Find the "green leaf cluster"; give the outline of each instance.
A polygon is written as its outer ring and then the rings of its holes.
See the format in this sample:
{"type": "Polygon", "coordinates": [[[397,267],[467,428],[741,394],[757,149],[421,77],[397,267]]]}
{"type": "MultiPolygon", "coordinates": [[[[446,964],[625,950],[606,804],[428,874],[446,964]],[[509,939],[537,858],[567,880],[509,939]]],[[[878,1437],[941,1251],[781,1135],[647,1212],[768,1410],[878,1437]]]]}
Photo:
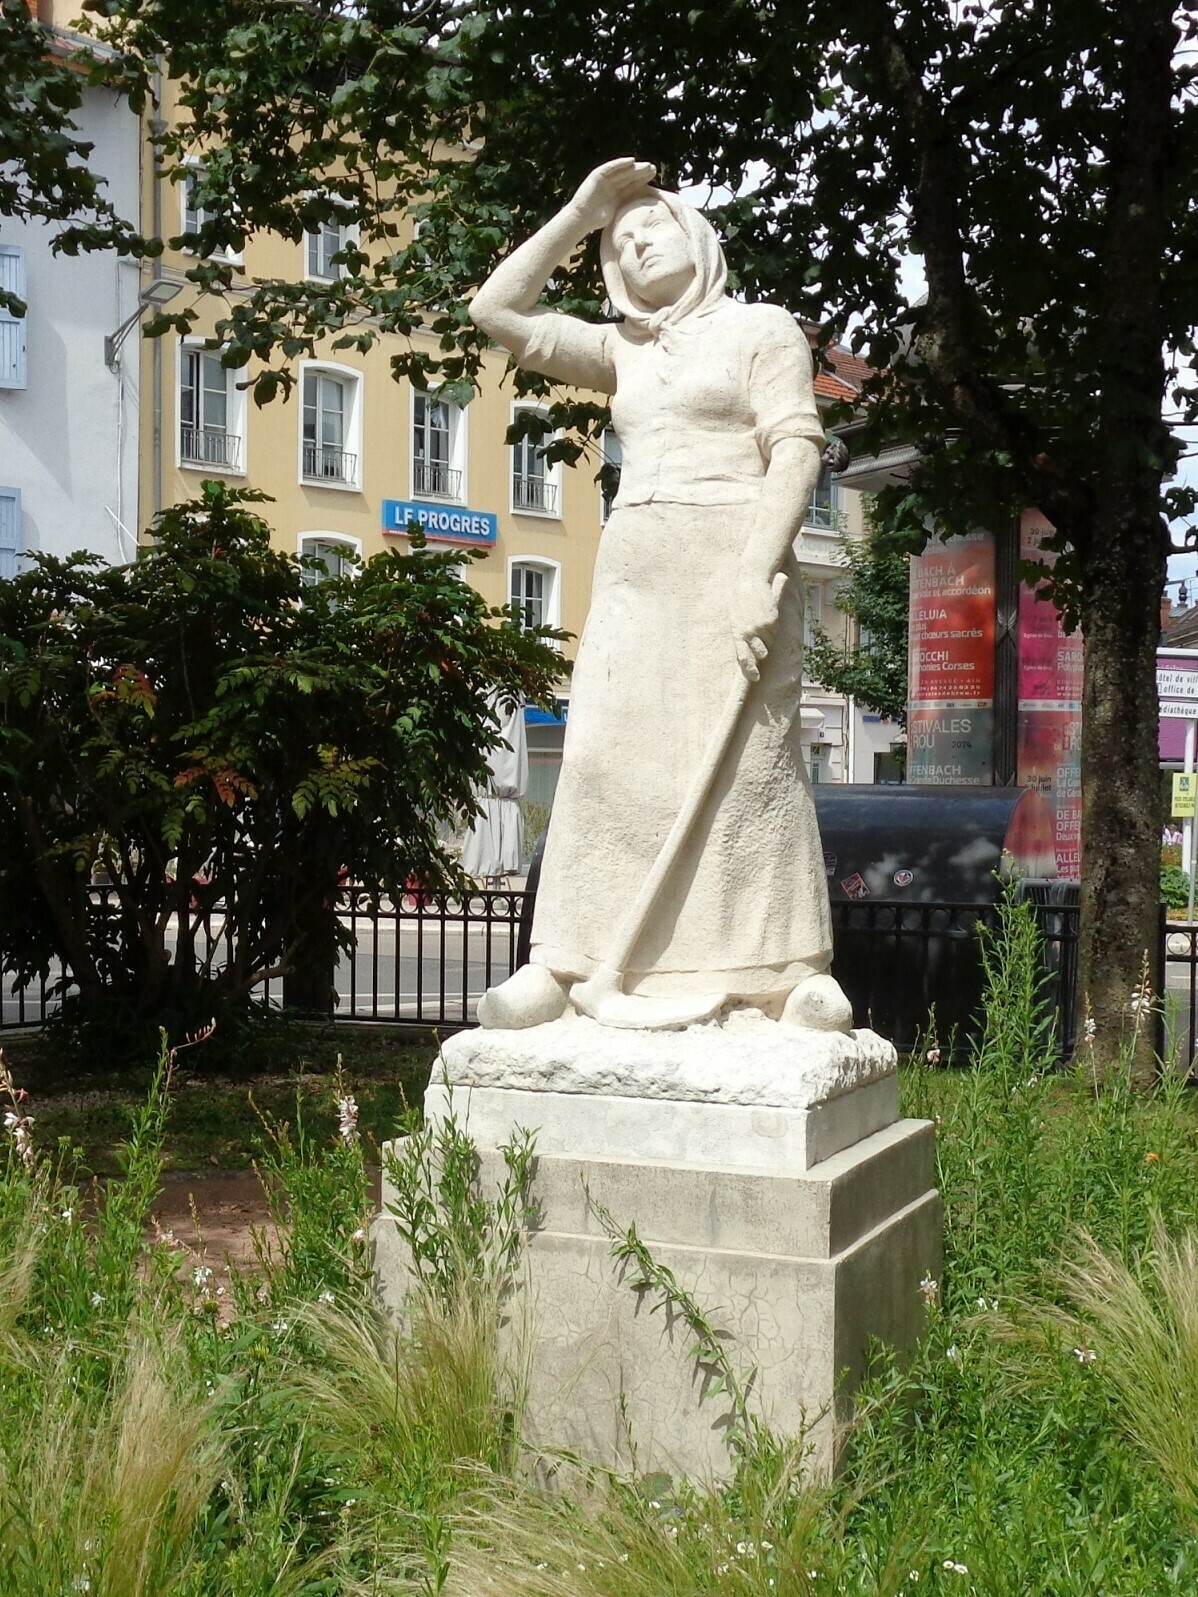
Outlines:
{"type": "Polygon", "coordinates": [[[550,630],[524,628],[505,610],[490,609],[455,569],[457,557],[420,548],[377,555],[351,577],[313,583],[316,562],[277,552],[252,504],[264,496],[206,481],[199,499],[167,510],[135,563],[111,568],[86,555],[34,558],[31,568],[0,588],[0,921],[10,929],[6,954],[18,981],[64,964],[87,1006],[118,999],[143,1016],[173,1011],[205,1017],[213,1000],[242,1001],[263,977],[291,974],[311,938],[329,949],[341,935],[332,905],[346,875],[372,893],[397,893],[412,873],[435,886],[457,880],[437,834],[472,809],[498,735],[496,707],[519,699],[545,703],[564,669],[550,630]]]}

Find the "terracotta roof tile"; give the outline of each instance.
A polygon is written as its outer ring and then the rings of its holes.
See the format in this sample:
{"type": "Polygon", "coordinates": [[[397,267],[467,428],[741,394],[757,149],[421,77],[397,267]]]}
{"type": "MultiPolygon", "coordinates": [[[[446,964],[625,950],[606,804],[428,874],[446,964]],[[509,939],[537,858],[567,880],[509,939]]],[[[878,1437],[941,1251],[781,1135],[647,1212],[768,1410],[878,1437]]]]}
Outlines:
{"type": "Polygon", "coordinates": [[[828,349],[827,354],[837,376],[858,390],[869,377],[874,374],[874,369],[868,362],[840,346],[834,345],[828,349]]]}
{"type": "Polygon", "coordinates": [[[852,384],[841,380],[836,376],[823,371],[815,373],[814,384],[815,393],[818,397],[833,400],[853,401],[857,397],[858,391],[852,384]]]}

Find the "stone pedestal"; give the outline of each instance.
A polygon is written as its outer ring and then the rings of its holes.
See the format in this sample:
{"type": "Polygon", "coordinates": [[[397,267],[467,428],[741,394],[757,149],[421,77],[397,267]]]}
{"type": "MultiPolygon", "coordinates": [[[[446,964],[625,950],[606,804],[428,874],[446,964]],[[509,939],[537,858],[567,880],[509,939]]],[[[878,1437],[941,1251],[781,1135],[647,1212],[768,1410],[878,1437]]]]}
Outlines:
{"type": "MultiPolygon", "coordinates": [[[[728,1399],[704,1393],[711,1381],[694,1355],[693,1333],[650,1292],[637,1292],[617,1262],[595,1205],[636,1233],[724,1335],[732,1365],[752,1378],[750,1406],[779,1432],[793,1435],[807,1425],[819,1464],[832,1462],[837,1423],[847,1417],[872,1338],[904,1350],[922,1331],[921,1279],[940,1270],[941,1224],[930,1123],[898,1119],[894,1050],[872,1033],[838,1034],[798,1031],[752,1016],[666,1033],[621,1033],[574,1016],[524,1032],[464,1032],[446,1043],[425,1100],[430,1118],[453,1112],[479,1149],[484,1188],[503,1177],[500,1147],[518,1126],[536,1131],[538,1226],[528,1238],[525,1326],[530,1377],[526,1433],[534,1443],[573,1451],[600,1465],[706,1478],[727,1474],[728,1399]]],[[[381,1291],[392,1304],[402,1296],[407,1275],[383,1186],[384,1209],[374,1235],[381,1291]]]]}

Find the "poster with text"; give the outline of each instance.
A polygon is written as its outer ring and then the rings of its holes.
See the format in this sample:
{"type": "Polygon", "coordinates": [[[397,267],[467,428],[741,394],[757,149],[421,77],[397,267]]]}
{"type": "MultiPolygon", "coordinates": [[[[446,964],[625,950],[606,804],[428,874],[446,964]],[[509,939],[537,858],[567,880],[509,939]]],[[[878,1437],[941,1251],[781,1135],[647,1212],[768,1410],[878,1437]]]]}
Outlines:
{"type": "Polygon", "coordinates": [[[909,649],[908,782],[944,785],[987,785],[992,781],[995,617],[995,556],[993,535],[982,530],[933,543],[911,562],[909,649]]]}
{"type": "MultiPolygon", "coordinates": [[[[1017,783],[1041,792],[1053,807],[1057,872],[1062,878],[1080,878],[1081,783],[1080,760],[1083,642],[1080,632],[1065,634],[1054,606],[1023,582],[1020,589],[1018,614],[1019,650],[1017,783]]],[[[1052,533],[1051,524],[1036,510],[1023,514],[1020,527],[1020,561],[1040,560],[1051,566],[1055,556],[1042,548],[1043,539],[1052,533]]]]}

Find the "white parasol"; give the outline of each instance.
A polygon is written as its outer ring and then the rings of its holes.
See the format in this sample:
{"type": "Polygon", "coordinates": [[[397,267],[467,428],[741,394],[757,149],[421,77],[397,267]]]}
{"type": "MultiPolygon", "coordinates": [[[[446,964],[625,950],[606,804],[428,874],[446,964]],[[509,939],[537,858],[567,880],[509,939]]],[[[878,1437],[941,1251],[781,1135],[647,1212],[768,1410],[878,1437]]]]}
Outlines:
{"type": "Polygon", "coordinates": [[[504,741],[491,750],[488,756],[491,778],[486,792],[480,796],[481,811],[474,819],[463,845],[459,862],[466,874],[479,880],[518,874],[523,864],[524,822],[519,800],[526,794],[528,786],[528,757],[523,705],[518,705],[506,715],[500,710],[500,734],[504,741]]]}

